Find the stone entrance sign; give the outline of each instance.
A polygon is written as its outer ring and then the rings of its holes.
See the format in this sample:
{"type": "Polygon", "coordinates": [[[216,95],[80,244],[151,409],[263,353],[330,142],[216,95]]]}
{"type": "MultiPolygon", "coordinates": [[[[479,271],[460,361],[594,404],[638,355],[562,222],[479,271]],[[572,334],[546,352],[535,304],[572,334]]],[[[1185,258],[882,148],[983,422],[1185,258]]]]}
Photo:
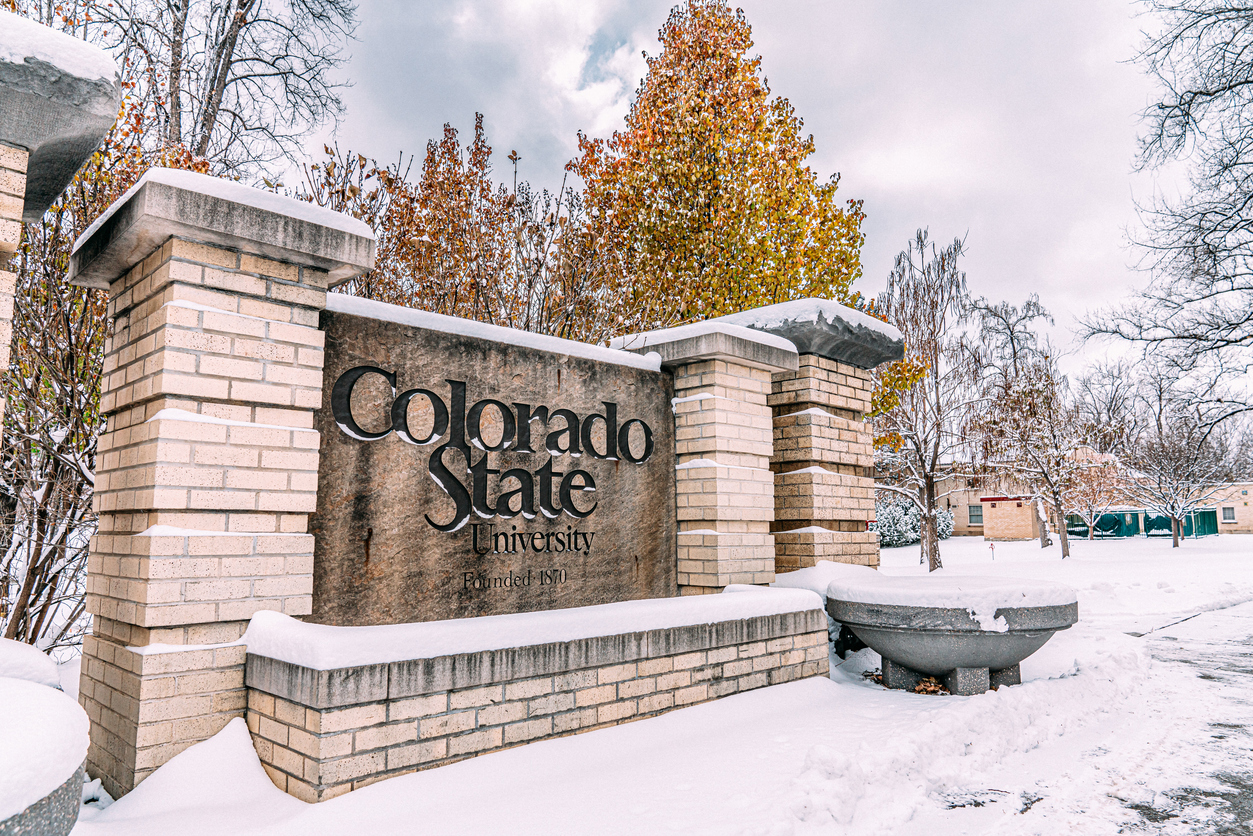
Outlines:
{"type": "Polygon", "coordinates": [[[652,359],[332,294],[320,326],[326,335],[323,402],[314,419],[321,441],[317,510],[309,525],[315,537],[313,621],[339,625],[378,625],[551,609],[676,595],[673,384],[652,359]]]}

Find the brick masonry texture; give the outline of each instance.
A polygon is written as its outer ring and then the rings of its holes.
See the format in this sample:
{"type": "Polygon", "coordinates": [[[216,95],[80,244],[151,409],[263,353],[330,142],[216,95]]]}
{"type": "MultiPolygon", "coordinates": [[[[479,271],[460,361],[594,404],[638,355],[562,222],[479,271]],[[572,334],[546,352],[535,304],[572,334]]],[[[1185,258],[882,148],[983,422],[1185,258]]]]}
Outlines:
{"type": "Polygon", "coordinates": [[[244,709],[243,649],[172,651],[148,655],[131,649],[156,643],[193,645],[237,640],[252,613],[265,608],[300,616],[312,610],[313,537],[305,531],[316,501],[319,435],[313,428],[313,410],[321,403],[323,336],[316,326],[326,296],[326,272],[172,237],[110,285],[109,313],[115,323],[105,348],[102,408],[108,420],[99,444],[95,500],[100,525],[89,558],[87,608],[94,615],[93,634],[85,646],[79,698],[92,721],[88,768],[117,798],[179,750],[214,733],[244,709]]]}
{"type": "MultiPolygon", "coordinates": [[[[27,168],[27,151],[0,144],[0,369],[7,369],[11,355],[12,325],[16,275],[10,268],[10,262],[20,243],[27,168]]],[[[0,398],[0,425],[3,421],[5,405],[4,400],[0,398]]]]}
{"type": "Polygon", "coordinates": [[[681,595],[715,592],[730,583],[768,583],[774,580],[774,543],[769,526],[775,515],[773,477],[769,469],[773,440],[770,406],[766,403],[771,384],[769,372],[721,359],[709,359],[678,366],[674,369],[676,440],[676,501],[679,527],[677,579],[681,595]]]}
{"type": "Polygon", "coordinates": [[[878,567],[879,558],[878,535],[865,529],[874,516],[873,447],[869,425],[861,419],[869,411],[872,382],[868,371],[812,354],[801,354],[798,371],[773,374],[768,402],[773,416],[773,453],[770,464],[774,482],[775,514],[771,528],[775,543],[775,571],[786,572],[814,565],[820,559],[878,567]]]}
{"type": "Polygon", "coordinates": [[[9,259],[19,246],[22,224],[22,217],[26,186],[27,160],[28,155],[25,150],[0,144],[0,269],[5,269],[9,259]]]}
{"type": "Polygon", "coordinates": [[[252,654],[247,655],[248,724],[264,768],[279,788],[306,801],[323,801],[387,777],[441,765],[527,742],[607,727],[744,691],[829,672],[826,620],[821,609],[789,614],[512,649],[320,672],[252,654]]]}

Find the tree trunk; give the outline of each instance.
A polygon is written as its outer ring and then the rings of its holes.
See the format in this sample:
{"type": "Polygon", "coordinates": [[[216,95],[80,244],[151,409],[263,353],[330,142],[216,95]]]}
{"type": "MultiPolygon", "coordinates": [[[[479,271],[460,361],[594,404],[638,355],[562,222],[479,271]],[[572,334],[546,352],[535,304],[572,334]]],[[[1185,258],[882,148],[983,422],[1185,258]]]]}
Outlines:
{"type": "Polygon", "coordinates": [[[1063,513],[1060,497],[1054,496],[1054,514],[1057,520],[1057,524],[1063,560],[1070,556],[1068,536],[1065,517],[1063,513]]]}
{"type": "Polygon", "coordinates": [[[185,37],[185,29],[189,11],[190,0],[178,0],[178,6],[175,14],[173,30],[171,37],[171,52],[168,87],[169,108],[170,112],[165,145],[169,147],[182,142],[181,113],[181,88],[183,56],[185,37]]]}
{"type": "Polygon", "coordinates": [[[194,152],[199,158],[207,155],[213,131],[216,126],[225,89],[230,78],[233,64],[234,54],[242,28],[247,24],[247,17],[256,0],[238,0],[237,8],[232,17],[230,25],[222,42],[218,45],[213,66],[213,82],[197,129],[199,135],[194,152]]]}
{"type": "Polygon", "coordinates": [[[924,497],[925,507],[921,521],[921,530],[922,554],[926,560],[929,572],[942,568],[938,542],[937,509],[936,489],[933,481],[929,480],[924,484],[924,497]]]}
{"type": "Polygon", "coordinates": [[[1047,520],[1044,515],[1040,513],[1042,509],[1042,500],[1036,499],[1034,512],[1039,529],[1039,533],[1040,547],[1043,549],[1051,546],[1051,541],[1048,535],[1048,527],[1047,520]]]}
{"type": "Polygon", "coordinates": [[[1181,521],[1171,516],[1172,538],[1172,548],[1178,548],[1180,543],[1181,521]]]}

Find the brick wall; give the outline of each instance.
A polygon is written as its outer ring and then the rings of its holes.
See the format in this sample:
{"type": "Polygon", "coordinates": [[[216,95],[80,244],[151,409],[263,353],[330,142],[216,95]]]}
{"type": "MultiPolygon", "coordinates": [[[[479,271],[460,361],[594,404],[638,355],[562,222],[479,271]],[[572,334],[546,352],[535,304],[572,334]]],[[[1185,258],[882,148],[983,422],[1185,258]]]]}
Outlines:
{"type": "Polygon", "coordinates": [[[769,463],[774,475],[775,520],[771,526],[776,542],[776,571],[785,572],[814,565],[820,559],[874,566],[879,565],[878,535],[865,529],[874,516],[873,447],[869,426],[861,419],[869,409],[872,384],[868,371],[812,354],[801,354],[797,372],[774,373],[768,402],[773,414],[773,454],[769,463]]]}
{"type": "Polygon", "coordinates": [[[244,709],[242,651],[188,651],[148,656],[130,649],[154,644],[189,645],[237,640],[251,615],[262,608],[303,615],[311,611],[313,537],[305,532],[308,516],[315,508],[319,436],[312,428],[312,412],[321,402],[322,333],[315,327],[326,297],[326,272],[265,259],[244,252],[171,238],[110,285],[110,312],[115,324],[105,349],[102,407],[108,422],[99,444],[95,501],[100,523],[89,560],[87,605],[94,618],[93,635],[86,644],[79,698],[93,721],[89,768],[116,798],[176,752],[211,735],[244,709]]]}
{"type": "Polygon", "coordinates": [[[678,527],[677,580],[681,594],[716,592],[730,583],[770,583],[774,578],[774,541],[769,531],[773,514],[773,480],[769,467],[772,445],[771,413],[766,401],[770,386],[770,372],[722,359],[708,359],[677,366],[674,370],[676,438],[676,496],[678,527]]]}
{"type": "Polygon", "coordinates": [[[1229,486],[1220,490],[1211,501],[1216,510],[1220,534],[1244,533],[1253,533],[1253,506],[1249,505],[1253,491],[1253,484],[1242,483],[1229,486]],[[1229,521],[1224,518],[1224,508],[1231,508],[1234,520],[1229,521]]]}
{"type": "Polygon", "coordinates": [[[1029,500],[1009,498],[996,501],[982,501],[984,521],[983,535],[986,540],[1001,541],[1025,540],[1037,538],[1040,534],[1038,513],[1034,504],[1029,500]]]}
{"type": "Polygon", "coordinates": [[[320,672],[253,654],[247,656],[248,724],[264,767],[279,788],[307,801],[325,800],[382,779],[533,741],[619,724],[747,690],[828,672],[826,614],[816,610],[529,647],[320,672]]]}

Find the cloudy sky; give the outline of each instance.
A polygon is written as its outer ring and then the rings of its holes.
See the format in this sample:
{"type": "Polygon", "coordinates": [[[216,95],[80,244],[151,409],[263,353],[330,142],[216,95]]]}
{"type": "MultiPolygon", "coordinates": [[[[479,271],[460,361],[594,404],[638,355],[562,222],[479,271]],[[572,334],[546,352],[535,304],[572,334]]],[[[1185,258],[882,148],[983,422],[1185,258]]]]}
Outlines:
{"type": "MultiPolygon", "coordinates": [[[[923,225],[940,242],[965,237],[967,278],[973,294],[1019,303],[1032,291],[1058,316],[1053,339],[1067,342],[1076,315],[1119,299],[1146,280],[1126,239],[1137,230],[1135,205],[1173,187],[1174,178],[1134,172],[1138,119],[1155,89],[1133,58],[1151,19],[1129,0],[1078,0],[920,3],[901,0],[747,0],[743,6],[773,92],[789,98],[818,144],[812,164],[822,177],[839,171],[843,193],[865,200],[864,277],[856,288],[875,294],[913,231],[923,225]]],[[[348,116],[337,132],[340,145],[388,162],[402,150],[418,154],[446,121],[468,133],[482,111],[502,178],[511,148],[521,153],[520,176],[536,185],[557,186],[579,130],[603,136],[620,126],[645,67],[641,51],[657,51],[657,31],[673,3],[645,0],[358,0],[361,23],[345,73],[354,85],[344,93],[348,116]]]]}

